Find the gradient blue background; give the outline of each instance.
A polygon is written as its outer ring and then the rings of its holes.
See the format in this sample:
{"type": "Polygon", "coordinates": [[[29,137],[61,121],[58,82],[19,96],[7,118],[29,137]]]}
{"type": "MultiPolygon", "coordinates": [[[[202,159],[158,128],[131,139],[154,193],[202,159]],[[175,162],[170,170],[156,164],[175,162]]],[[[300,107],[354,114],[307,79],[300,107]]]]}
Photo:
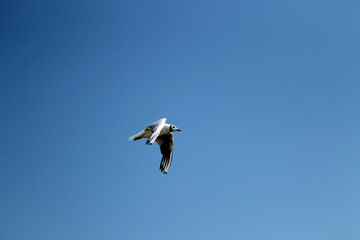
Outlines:
{"type": "Polygon", "coordinates": [[[331,1],[320,0],[288,1],[17,1],[2,1],[0,7],[0,102],[1,106],[0,131],[0,240],[120,239],[182,239],[317,240],[360,239],[360,27],[360,2],[347,0],[331,1]],[[162,117],[182,129],[183,133],[176,133],[173,163],[167,176],[158,171],[161,155],[157,146],[146,146],[144,141],[130,142],[127,138],[162,117]]]}

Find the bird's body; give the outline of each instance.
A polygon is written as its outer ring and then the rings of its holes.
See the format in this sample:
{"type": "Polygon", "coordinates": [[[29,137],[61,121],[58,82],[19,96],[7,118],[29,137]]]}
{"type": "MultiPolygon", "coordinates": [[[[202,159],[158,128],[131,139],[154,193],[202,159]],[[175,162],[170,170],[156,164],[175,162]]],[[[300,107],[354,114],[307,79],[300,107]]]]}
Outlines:
{"type": "Polygon", "coordinates": [[[161,152],[163,156],[160,166],[160,170],[167,175],[168,170],[169,170],[172,159],[173,153],[173,136],[172,132],[177,131],[182,131],[173,125],[165,123],[166,118],[162,118],[147,127],[142,131],[135,135],[129,138],[129,140],[138,140],[142,138],[148,138],[146,144],[150,145],[155,141],[160,147],[161,152]]]}
{"type": "MultiPolygon", "coordinates": [[[[152,133],[150,128],[146,128],[141,132],[129,138],[129,140],[137,140],[141,138],[148,138],[150,137],[152,133]]],[[[171,133],[170,132],[170,124],[165,124],[161,130],[159,134],[159,136],[160,136],[171,133]]]]}

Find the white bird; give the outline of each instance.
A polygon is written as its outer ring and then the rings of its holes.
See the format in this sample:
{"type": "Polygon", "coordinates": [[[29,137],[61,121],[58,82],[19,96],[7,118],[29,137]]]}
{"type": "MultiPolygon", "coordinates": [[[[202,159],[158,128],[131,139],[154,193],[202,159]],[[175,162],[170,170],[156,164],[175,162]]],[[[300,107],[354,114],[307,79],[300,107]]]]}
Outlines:
{"type": "Polygon", "coordinates": [[[172,132],[177,131],[182,131],[175,126],[170,124],[166,124],[166,118],[162,118],[148,126],[144,130],[137,134],[133,136],[129,137],[129,140],[137,140],[143,138],[148,138],[146,144],[150,145],[155,142],[160,146],[160,149],[163,156],[160,165],[160,169],[164,174],[168,173],[171,163],[173,155],[173,136],[172,132]]]}

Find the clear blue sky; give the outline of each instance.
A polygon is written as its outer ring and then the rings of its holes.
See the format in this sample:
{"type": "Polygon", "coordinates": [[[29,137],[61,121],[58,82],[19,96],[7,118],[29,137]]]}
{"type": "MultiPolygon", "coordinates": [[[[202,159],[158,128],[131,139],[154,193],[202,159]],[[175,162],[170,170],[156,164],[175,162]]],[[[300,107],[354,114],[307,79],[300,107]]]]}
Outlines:
{"type": "Polygon", "coordinates": [[[0,104],[1,108],[0,129],[0,240],[23,240],[174,239],[319,240],[360,239],[360,21],[360,2],[347,0],[263,1],[9,1],[0,2],[0,104]],[[159,170],[161,155],[157,145],[147,146],[144,141],[130,142],[127,138],[163,116],[184,131],[175,135],[174,159],[168,175],[163,175],[159,170]]]}

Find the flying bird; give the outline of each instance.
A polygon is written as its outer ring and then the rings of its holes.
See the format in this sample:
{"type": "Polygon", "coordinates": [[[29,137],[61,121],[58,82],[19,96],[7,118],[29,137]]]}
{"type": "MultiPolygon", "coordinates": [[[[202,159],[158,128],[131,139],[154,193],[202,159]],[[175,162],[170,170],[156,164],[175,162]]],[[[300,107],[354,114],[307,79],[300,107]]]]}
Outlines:
{"type": "Polygon", "coordinates": [[[173,136],[172,132],[178,131],[182,131],[175,126],[170,124],[166,124],[166,118],[162,118],[148,126],[144,130],[137,134],[128,138],[130,141],[134,140],[134,141],[138,140],[142,138],[148,138],[145,144],[152,145],[155,141],[160,147],[160,149],[163,156],[160,165],[160,169],[164,174],[168,173],[171,163],[173,155],[173,147],[174,145],[173,140],[173,136]]]}

